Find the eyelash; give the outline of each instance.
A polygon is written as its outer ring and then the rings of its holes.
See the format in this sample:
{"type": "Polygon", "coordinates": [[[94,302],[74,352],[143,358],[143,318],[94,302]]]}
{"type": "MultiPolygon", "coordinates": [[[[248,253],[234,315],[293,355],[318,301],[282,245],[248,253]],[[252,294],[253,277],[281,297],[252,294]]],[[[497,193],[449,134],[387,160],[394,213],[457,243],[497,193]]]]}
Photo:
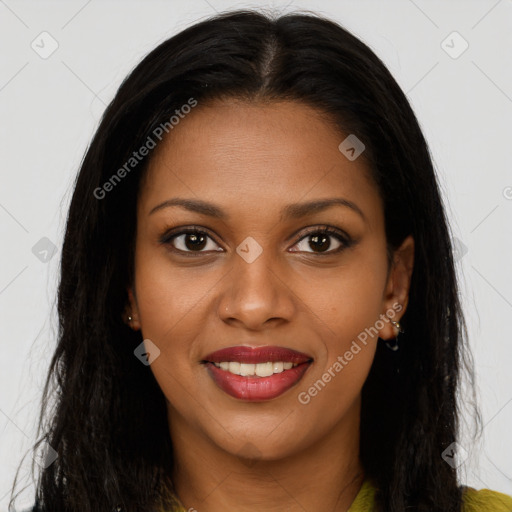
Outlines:
{"type": "MultiPolygon", "coordinates": [[[[327,256],[339,253],[353,245],[354,241],[351,237],[330,226],[322,226],[309,231],[297,241],[294,245],[296,245],[303,240],[312,235],[326,235],[334,237],[337,241],[341,243],[340,247],[334,250],[329,250],[325,252],[303,251],[292,251],[295,252],[305,252],[308,254],[314,254],[320,256],[327,256]]],[[[193,227],[189,228],[183,228],[177,232],[166,232],[160,237],[159,242],[164,245],[170,246],[173,251],[182,255],[195,257],[210,251],[184,251],[173,246],[172,241],[180,236],[190,234],[205,235],[216,243],[207,231],[193,227]]]]}

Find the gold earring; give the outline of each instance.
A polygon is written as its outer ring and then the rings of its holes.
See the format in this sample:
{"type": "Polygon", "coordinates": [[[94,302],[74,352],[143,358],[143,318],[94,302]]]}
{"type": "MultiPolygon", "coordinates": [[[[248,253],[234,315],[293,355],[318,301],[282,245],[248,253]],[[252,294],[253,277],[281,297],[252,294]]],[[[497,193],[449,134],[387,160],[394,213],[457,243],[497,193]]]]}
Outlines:
{"type": "MultiPolygon", "coordinates": [[[[400,323],[396,321],[391,320],[391,323],[398,329],[398,333],[404,333],[402,332],[404,332],[400,325],[400,323]]],[[[398,336],[398,334],[397,333],[397,338],[398,336]]]]}
{"type": "Polygon", "coordinates": [[[398,332],[394,339],[394,343],[392,344],[388,342],[386,342],[386,347],[392,351],[397,351],[399,347],[398,338],[399,334],[404,332],[404,331],[401,327],[399,322],[391,320],[391,322],[398,330],[398,332]]]}

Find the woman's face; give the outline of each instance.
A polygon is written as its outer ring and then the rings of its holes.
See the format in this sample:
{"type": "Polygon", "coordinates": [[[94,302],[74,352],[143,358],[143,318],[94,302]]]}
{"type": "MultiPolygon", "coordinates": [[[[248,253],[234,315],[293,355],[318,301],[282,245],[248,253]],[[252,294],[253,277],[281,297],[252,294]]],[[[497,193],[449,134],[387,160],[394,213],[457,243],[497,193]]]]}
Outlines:
{"type": "Polygon", "coordinates": [[[398,321],[405,310],[413,257],[413,239],[407,238],[388,276],[383,204],[362,157],[349,159],[338,147],[346,137],[322,120],[315,110],[297,102],[249,103],[230,100],[199,106],[178,123],[156,149],[141,190],[138,207],[134,286],[130,291],[132,326],[140,330],[154,359],[150,367],[168,402],[171,435],[178,436],[186,429],[229,453],[272,460],[298,453],[338,429],[354,432],[358,427],[361,389],[372,364],[378,338],[393,339],[397,332],[384,315],[398,321]],[[329,205],[305,207],[306,203],[336,200],[329,205]],[[240,347],[212,357],[213,352],[234,347],[240,347]],[[268,350],[252,351],[256,347],[279,347],[268,350]],[[201,233],[182,233],[192,227],[201,233]],[[161,351],[155,358],[154,345],[161,351]]]}

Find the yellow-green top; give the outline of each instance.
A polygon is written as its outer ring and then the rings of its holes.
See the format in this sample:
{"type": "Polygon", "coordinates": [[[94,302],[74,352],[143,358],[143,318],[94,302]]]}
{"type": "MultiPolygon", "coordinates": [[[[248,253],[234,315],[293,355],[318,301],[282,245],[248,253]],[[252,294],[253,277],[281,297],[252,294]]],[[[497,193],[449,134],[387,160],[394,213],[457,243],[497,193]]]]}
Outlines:
{"type": "MultiPolygon", "coordinates": [[[[477,490],[473,488],[465,487],[463,495],[463,499],[464,505],[462,511],[465,512],[512,512],[512,497],[498,492],[487,489],[477,490]]],[[[374,500],[375,488],[367,478],[363,483],[361,488],[350,508],[348,512],[371,512],[374,505],[374,500]]]]}
{"type": "MultiPolygon", "coordinates": [[[[512,496],[507,495],[499,492],[486,489],[477,490],[473,488],[465,487],[463,495],[463,500],[464,504],[462,512],[512,512],[512,496]]],[[[350,507],[348,512],[369,512],[373,511],[375,488],[368,478],[363,483],[354,501],[350,507]]],[[[188,509],[181,507],[178,512],[183,512],[194,511],[194,508],[188,509]]]]}

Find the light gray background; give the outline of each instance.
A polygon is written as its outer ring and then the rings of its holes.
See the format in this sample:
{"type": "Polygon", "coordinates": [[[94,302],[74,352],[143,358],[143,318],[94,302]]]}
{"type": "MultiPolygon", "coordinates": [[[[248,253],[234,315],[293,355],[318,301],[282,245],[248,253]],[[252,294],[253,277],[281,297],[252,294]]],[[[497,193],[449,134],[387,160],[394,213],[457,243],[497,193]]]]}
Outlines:
{"type": "MultiPolygon", "coordinates": [[[[223,10],[239,7],[279,7],[284,12],[307,8],[334,18],[366,42],[384,61],[409,98],[430,144],[458,247],[463,298],[476,365],[480,403],[485,427],[482,444],[461,443],[469,455],[463,465],[462,482],[477,488],[486,487],[512,494],[512,378],[510,368],[512,360],[512,273],[511,269],[512,171],[511,139],[512,103],[512,0],[431,2],[426,0],[374,1],[304,1],[255,3],[209,0],[47,2],[0,0],[0,169],[1,177],[0,200],[1,257],[0,278],[0,320],[2,356],[0,360],[0,510],[7,510],[7,497],[17,465],[32,445],[43,381],[55,342],[56,321],[54,303],[64,222],[76,171],[104,109],[127,73],[156,45],[196,21],[223,10]],[[51,38],[39,35],[46,30],[58,44],[57,50],[44,60],[30,45],[51,49],[51,38]],[[55,255],[31,250],[45,236],[56,246],[55,255]],[[465,44],[451,33],[456,30],[470,46],[458,57],[465,44]]],[[[22,484],[28,485],[29,453],[22,468],[22,484]]],[[[34,492],[29,486],[20,505],[31,505],[34,492]]]]}

